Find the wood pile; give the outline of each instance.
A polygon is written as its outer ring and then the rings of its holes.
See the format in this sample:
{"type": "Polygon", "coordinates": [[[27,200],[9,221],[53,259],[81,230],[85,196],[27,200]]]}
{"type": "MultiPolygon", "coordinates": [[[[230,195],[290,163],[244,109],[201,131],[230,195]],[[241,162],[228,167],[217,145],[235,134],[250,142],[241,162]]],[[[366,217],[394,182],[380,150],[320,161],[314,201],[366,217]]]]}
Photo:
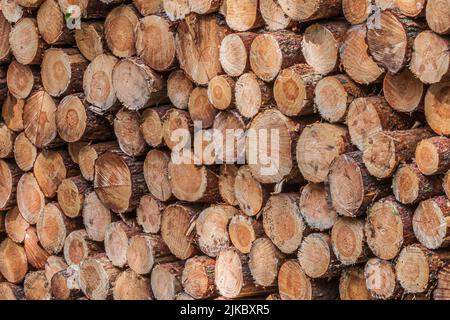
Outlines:
{"type": "Polygon", "coordinates": [[[77,299],[343,299],[450,299],[450,6],[447,0],[69,0],[0,0],[0,194],[0,299],[60,300],[77,299]],[[266,142],[263,147],[249,149],[252,141],[266,142]],[[210,147],[226,140],[221,150],[210,147]]]}

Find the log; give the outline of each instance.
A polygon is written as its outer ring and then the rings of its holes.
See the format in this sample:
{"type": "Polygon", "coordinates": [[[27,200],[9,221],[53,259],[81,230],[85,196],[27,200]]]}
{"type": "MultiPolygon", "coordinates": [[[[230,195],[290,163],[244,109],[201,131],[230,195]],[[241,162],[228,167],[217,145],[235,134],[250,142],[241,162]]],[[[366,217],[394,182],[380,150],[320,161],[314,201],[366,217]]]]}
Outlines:
{"type": "Polygon", "coordinates": [[[340,273],[341,264],[334,254],[331,243],[331,239],[329,235],[325,233],[312,233],[305,237],[300,246],[297,257],[300,264],[305,274],[311,278],[330,278],[339,275],[340,273]]]}
{"type": "Polygon", "coordinates": [[[10,129],[8,127],[5,123],[0,122],[0,158],[12,158],[14,154],[13,151],[14,142],[16,138],[16,134],[10,129]]]}
{"type": "Polygon", "coordinates": [[[345,34],[348,28],[348,24],[343,21],[331,21],[329,22],[319,23],[311,25],[305,30],[302,42],[302,51],[306,61],[317,73],[325,75],[338,70],[339,66],[339,50],[345,34]]]}
{"type": "Polygon", "coordinates": [[[74,44],[74,32],[67,27],[68,25],[66,19],[64,18],[65,12],[62,12],[57,0],[45,0],[39,8],[37,12],[37,17],[36,17],[38,29],[40,35],[45,42],[50,45],[70,45],[74,44]]]}
{"type": "Polygon", "coordinates": [[[396,0],[395,3],[395,8],[399,10],[402,14],[408,17],[417,18],[424,16],[425,12],[426,4],[427,0],[416,0],[412,1],[408,0],[396,0]]]}
{"type": "Polygon", "coordinates": [[[172,108],[169,104],[165,106],[161,106],[150,108],[145,109],[142,114],[140,118],[140,131],[145,142],[152,147],[156,148],[163,145],[163,134],[162,130],[163,124],[163,120],[168,111],[172,108]]]}
{"type": "Polygon", "coordinates": [[[81,53],[87,60],[91,61],[95,59],[98,55],[105,53],[106,49],[106,41],[104,35],[104,25],[100,22],[93,21],[91,22],[82,22],[79,29],[75,29],[75,39],[76,45],[81,53]]]}
{"type": "Polygon", "coordinates": [[[429,27],[435,32],[439,34],[450,34],[450,23],[449,16],[450,10],[447,3],[443,0],[428,0],[426,4],[426,20],[429,27]]]}
{"type": "Polygon", "coordinates": [[[42,60],[42,53],[44,52],[45,46],[38,32],[37,19],[25,17],[18,21],[11,30],[9,36],[9,40],[11,51],[18,62],[22,64],[39,64],[42,60]]]}
{"type": "Polygon", "coordinates": [[[368,84],[376,82],[382,77],[384,70],[378,66],[372,57],[368,54],[368,46],[366,41],[367,29],[365,25],[355,25],[348,29],[344,37],[344,39],[340,48],[340,57],[343,68],[348,75],[356,82],[362,84],[368,84]]]}
{"type": "Polygon", "coordinates": [[[301,215],[299,205],[298,207],[299,198],[298,194],[290,193],[282,193],[280,194],[272,195],[268,200],[262,212],[263,218],[263,225],[265,233],[268,236],[281,252],[288,254],[294,253],[299,247],[306,232],[305,231],[306,227],[301,215]]]}
{"type": "Polygon", "coordinates": [[[186,76],[183,70],[178,69],[172,72],[171,72],[168,78],[167,83],[167,94],[170,101],[176,108],[181,109],[187,109],[189,97],[193,88],[193,84],[191,80],[186,76]]]}
{"type": "Polygon", "coordinates": [[[28,223],[32,224],[36,224],[39,217],[45,205],[45,200],[44,195],[40,188],[38,183],[33,173],[24,173],[21,177],[17,185],[17,204],[20,212],[23,217],[28,223]]]}
{"type": "Polygon", "coordinates": [[[306,127],[301,133],[296,146],[296,157],[299,169],[305,179],[311,182],[318,183],[323,182],[328,175],[330,166],[334,159],[340,155],[353,150],[350,144],[347,128],[342,126],[323,123],[317,123],[306,127]]]}
{"type": "Polygon", "coordinates": [[[82,176],[88,181],[94,181],[94,168],[95,162],[101,154],[107,151],[112,151],[110,150],[116,151],[120,150],[117,141],[112,141],[110,142],[106,142],[95,144],[89,144],[81,148],[79,152],[78,158],[78,162],[82,176]]]}
{"type": "Polygon", "coordinates": [[[17,243],[21,243],[25,240],[26,232],[29,226],[30,226],[28,222],[23,218],[19,211],[18,207],[14,207],[7,212],[5,216],[5,230],[9,238],[13,241],[17,243]]]}
{"type": "Polygon", "coordinates": [[[335,282],[324,279],[310,279],[304,272],[299,263],[295,260],[287,260],[281,267],[278,274],[278,287],[281,300],[333,300],[337,299],[338,293],[337,287],[335,282]],[[291,285],[296,282],[295,286],[291,285]]]}
{"type": "Polygon", "coordinates": [[[215,259],[205,256],[196,256],[187,260],[182,273],[181,280],[183,287],[187,294],[196,299],[203,299],[214,298],[217,294],[216,288],[214,283],[215,277],[215,259]]]}
{"type": "Polygon", "coordinates": [[[99,244],[89,239],[86,230],[82,229],[73,231],[67,235],[64,245],[64,258],[68,265],[79,265],[87,258],[92,257],[101,252],[101,248],[99,244]]]}
{"type": "Polygon", "coordinates": [[[127,263],[127,252],[131,238],[139,233],[139,228],[133,224],[134,223],[129,224],[123,221],[117,221],[113,222],[106,227],[104,241],[105,252],[108,258],[115,267],[123,268],[127,263]]]}
{"type": "Polygon", "coordinates": [[[20,132],[24,129],[22,117],[23,115],[23,109],[25,101],[21,99],[17,99],[11,94],[7,94],[2,106],[2,117],[7,127],[11,130],[15,132],[20,132]]]}
{"type": "Polygon", "coordinates": [[[164,242],[160,235],[154,235],[140,234],[132,237],[130,240],[126,255],[129,267],[135,272],[140,275],[144,275],[149,274],[155,265],[176,260],[176,258],[171,254],[169,249],[164,242]]]}
{"type": "Polygon", "coordinates": [[[377,132],[368,139],[364,150],[363,159],[364,163],[370,174],[377,178],[382,179],[390,177],[394,174],[396,169],[400,163],[407,161],[413,157],[417,144],[422,140],[428,138],[432,135],[431,132],[426,129],[413,129],[409,130],[377,132]]]}
{"type": "Polygon", "coordinates": [[[362,219],[344,217],[340,217],[334,225],[331,231],[331,242],[334,254],[343,265],[353,265],[367,260],[369,253],[364,234],[364,220],[362,219]]]}
{"type": "Polygon", "coordinates": [[[415,77],[409,69],[406,69],[395,75],[388,73],[386,75],[383,82],[383,91],[385,99],[393,109],[399,112],[414,112],[421,108],[424,94],[424,85],[420,80],[415,77]]]}
{"type": "Polygon", "coordinates": [[[332,162],[326,182],[326,187],[328,192],[330,203],[335,210],[341,215],[349,217],[356,217],[365,214],[368,206],[381,197],[387,196],[389,192],[388,187],[385,183],[379,181],[370,175],[368,171],[363,164],[361,152],[351,152],[338,157],[332,162]]]}
{"type": "Polygon", "coordinates": [[[235,194],[235,181],[238,171],[238,167],[232,164],[224,164],[220,166],[220,171],[218,184],[219,188],[219,192],[222,199],[226,204],[234,206],[238,205],[238,203],[235,194]]]}
{"type": "Polygon", "coordinates": [[[450,167],[450,139],[445,137],[437,136],[431,138],[425,139],[419,142],[415,151],[415,155],[417,166],[422,173],[426,175],[434,175],[447,172],[450,167]]]}
{"type": "Polygon", "coordinates": [[[96,192],[91,192],[86,195],[82,213],[83,221],[86,231],[90,239],[97,241],[104,241],[105,237],[106,227],[110,224],[112,220],[111,213],[108,208],[106,208],[97,196],[96,192]]]}
{"type": "Polygon", "coordinates": [[[21,287],[8,282],[1,282],[0,285],[0,299],[3,300],[24,300],[25,298],[23,290],[23,288],[21,287]]]}
{"type": "Polygon", "coordinates": [[[262,237],[255,240],[249,253],[249,258],[248,265],[253,279],[256,285],[265,287],[269,287],[277,284],[277,274],[284,260],[284,254],[280,252],[271,241],[271,240],[265,237],[262,237]]]}
{"type": "Polygon", "coordinates": [[[340,300],[370,300],[371,296],[366,286],[366,282],[364,274],[364,268],[357,266],[348,267],[343,270],[340,277],[339,284],[339,292],[340,300]]]}
{"type": "Polygon", "coordinates": [[[273,31],[283,30],[295,25],[295,22],[291,18],[286,15],[277,0],[259,0],[259,9],[262,17],[268,30],[273,31]]]}
{"type": "Polygon", "coordinates": [[[366,263],[364,271],[366,282],[367,288],[371,295],[374,299],[378,299],[385,300],[398,298],[402,291],[397,279],[393,263],[389,261],[376,258],[372,258],[366,263]]]}
{"type": "Polygon", "coordinates": [[[137,206],[140,198],[145,192],[146,187],[143,173],[142,172],[143,163],[135,160],[123,154],[119,154],[110,152],[106,152],[99,156],[95,162],[94,189],[99,198],[104,204],[108,208],[112,211],[118,213],[124,213],[134,210],[137,206]]]}
{"type": "Polygon", "coordinates": [[[2,14],[6,20],[12,24],[17,22],[22,18],[24,14],[24,10],[23,8],[17,1],[13,0],[2,0],[0,3],[2,14]]]}
{"type": "Polygon", "coordinates": [[[107,15],[104,26],[104,30],[106,42],[109,48],[114,55],[120,58],[128,58],[136,54],[135,43],[135,29],[139,22],[139,19],[133,7],[128,5],[121,5],[111,10],[107,15]]]}
{"type": "Polygon", "coordinates": [[[222,0],[189,0],[189,8],[191,12],[194,12],[200,14],[207,14],[211,13],[216,12],[218,11],[222,4],[222,0]]]}
{"type": "Polygon", "coordinates": [[[136,54],[141,58],[147,66],[157,71],[166,71],[172,69],[176,64],[176,56],[175,35],[174,31],[175,27],[173,23],[168,18],[156,15],[153,15],[142,18],[136,26],[136,54]]]}
{"type": "Polygon", "coordinates": [[[279,0],[278,2],[285,13],[294,20],[303,22],[316,20],[340,15],[342,11],[342,5],[340,0],[315,0],[300,2],[292,0],[279,0]]]}
{"type": "Polygon", "coordinates": [[[449,105],[447,98],[449,94],[450,88],[450,82],[447,81],[436,84],[430,86],[427,93],[425,97],[425,106],[424,110],[426,119],[428,124],[437,134],[442,135],[450,135],[450,127],[448,124],[449,117],[441,110],[445,110],[449,105]]]}
{"type": "Polygon", "coordinates": [[[174,204],[167,206],[162,215],[161,228],[161,236],[173,255],[180,259],[185,260],[194,255],[197,250],[193,243],[195,234],[193,231],[194,227],[193,223],[198,215],[199,210],[180,204],[174,204]]]}
{"type": "Polygon", "coordinates": [[[252,42],[250,52],[250,64],[253,71],[260,79],[269,82],[275,79],[279,72],[284,69],[298,63],[304,62],[305,60],[300,49],[303,36],[287,31],[275,31],[277,32],[266,33],[258,35],[252,42]]]}
{"type": "MultiPolygon", "coordinates": [[[[229,31],[220,21],[218,17],[214,15],[204,16],[198,16],[192,14],[183,19],[178,26],[176,37],[176,50],[181,69],[183,69],[187,76],[198,85],[205,85],[214,77],[221,72],[221,67],[219,61],[219,47],[222,40],[229,31]]],[[[165,3],[174,1],[166,0],[165,3]]]]}
{"type": "Polygon", "coordinates": [[[163,151],[157,150],[156,149],[148,152],[146,157],[144,163],[143,171],[145,180],[149,191],[155,198],[161,201],[166,201],[172,198],[172,188],[169,177],[169,166],[170,158],[168,153],[163,151]]]}
{"type": "Polygon", "coordinates": [[[235,105],[235,85],[236,83],[233,78],[227,75],[218,75],[210,80],[207,91],[208,99],[209,101],[216,109],[223,110],[229,109],[235,105]]]}
{"type": "Polygon", "coordinates": [[[235,89],[235,102],[237,110],[239,111],[241,115],[247,118],[253,118],[263,106],[270,104],[273,100],[273,94],[271,88],[261,80],[257,78],[255,74],[250,72],[242,74],[236,82],[235,89]]]}
{"type": "Polygon", "coordinates": [[[56,273],[65,269],[69,267],[68,266],[62,257],[61,257],[53,255],[47,258],[47,261],[45,265],[45,269],[47,280],[51,282],[51,280],[56,273]]]}
{"type": "Polygon", "coordinates": [[[373,254],[379,258],[387,260],[391,260],[395,258],[403,247],[411,244],[416,241],[414,236],[413,227],[412,211],[407,207],[395,201],[394,197],[390,196],[374,202],[367,211],[367,216],[364,229],[367,243],[373,254]]]}
{"type": "Polygon", "coordinates": [[[140,13],[142,16],[146,16],[161,13],[163,12],[163,0],[149,0],[151,1],[145,0],[133,0],[133,4],[140,13]]]}
{"type": "Polygon", "coordinates": [[[24,280],[24,292],[26,300],[51,300],[51,291],[50,284],[45,275],[45,271],[33,271],[27,274],[24,280]]]}
{"type": "Polygon", "coordinates": [[[79,266],[73,265],[65,269],[58,272],[52,277],[51,282],[51,290],[53,297],[57,300],[73,300],[82,297],[83,295],[80,288],[78,280],[79,278],[79,266]]]}
{"type": "Polygon", "coordinates": [[[183,20],[190,12],[189,4],[188,0],[162,0],[163,4],[163,7],[164,11],[171,21],[183,20]]]}
{"type": "Polygon", "coordinates": [[[151,195],[144,195],[140,200],[139,206],[136,209],[136,221],[142,228],[145,233],[149,233],[156,234],[160,232],[162,213],[166,206],[163,202],[157,199],[151,195]]]}
{"type": "Polygon", "coordinates": [[[24,243],[24,247],[26,255],[28,262],[33,268],[40,269],[45,269],[50,255],[42,246],[38,236],[36,227],[30,226],[26,231],[24,243]]]}
{"type": "Polygon", "coordinates": [[[181,276],[183,269],[183,264],[180,260],[176,262],[166,263],[156,265],[151,274],[151,288],[155,298],[158,300],[174,300],[177,294],[183,291],[181,280],[181,276]]]}
{"type": "Polygon", "coordinates": [[[235,214],[231,219],[228,226],[228,231],[230,240],[234,247],[242,253],[245,254],[251,253],[250,252],[253,247],[253,243],[264,234],[264,231],[261,223],[257,220],[242,214],[235,214]]]}
{"type": "Polygon", "coordinates": [[[223,163],[227,164],[236,163],[240,163],[244,161],[245,153],[245,132],[246,126],[245,122],[239,114],[238,112],[232,110],[230,111],[222,111],[215,117],[213,127],[212,140],[217,163],[223,163]]]}
{"type": "Polygon", "coordinates": [[[56,104],[50,95],[45,90],[38,90],[31,94],[30,96],[26,101],[23,110],[23,119],[24,131],[28,139],[38,148],[43,148],[49,145],[57,136],[56,119],[56,104]]]}
{"type": "Polygon", "coordinates": [[[188,110],[191,118],[194,123],[197,122],[196,127],[209,128],[213,125],[215,116],[217,115],[218,111],[208,100],[208,90],[205,88],[197,87],[193,89],[190,95],[188,103],[188,110]]]}
{"type": "Polygon", "coordinates": [[[127,269],[121,273],[117,278],[114,285],[113,292],[113,296],[114,300],[151,300],[152,298],[151,287],[149,279],[139,275],[130,269],[127,269]]]}
{"type": "Polygon", "coordinates": [[[68,152],[71,158],[74,163],[79,164],[79,154],[81,149],[85,146],[89,145],[89,142],[81,141],[76,141],[78,142],[68,143],[68,152]]]}
{"type": "Polygon", "coordinates": [[[392,187],[394,195],[399,202],[405,204],[414,204],[431,197],[437,196],[443,194],[442,179],[438,176],[426,176],[422,174],[416,164],[404,164],[400,165],[393,178],[392,187]]]}
{"type": "Polygon", "coordinates": [[[314,92],[314,104],[322,118],[332,123],[340,122],[344,122],[346,117],[349,105],[356,99],[365,95],[364,89],[351,80],[351,78],[344,74],[337,74],[339,75],[329,76],[322,79],[317,82],[314,92]]]}
{"type": "Polygon", "coordinates": [[[228,35],[224,37],[220,45],[220,55],[219,57],[220,63],[224,71],[230,76],[235,77],[239,77],[244,73],[250,71],[250,63],[249,56],[251,45],[257,34],[250,32],[243,32],[241,33],[233,33],[228,35]]]}
{"type": "MultiPolygon", "coordinates": [[[[20,101],[23,107],[23,103],[21,99],[26,99],[32,91],[33,88],[37,88],[41,82],[39,73],[38,69],[32,67],[34,66],[20,64],[20,63],[15,60],[9,64],[7,72],[7,84],[10,94],[16,98],[18,103],[20,101]]],[[[16,103],[14,99],[11,100],[15,102],[13,105],[16,103]]]]}
{"type": "Polygon", "coordinates": [[[415,244],[404,248],[400,253],[397,259],[395,267],[397,278],[405,292],[410,293],[426,293],[435,286],[438,270],[444,265],[438,253],[429,250],[419,244],[415,244]]]}
{"type": "Polygon", "coordinates": [[[240,208],[246,215],[251,216],[256,216],[263,208],[268,198],[269,194],[269,190],[262,185],[253,175],[249,166],[245,165],[239,168],[236,175],[234,185],[234,190],[235,198],[240,208]]]}
{"type": "Polygon", "coordinates": [[[166,85],[164,79],[143,63],[145,62],[139,58],[128,58],[120,61],[115,65],[112,75],[112,80],[117,97],[122,104],[127,108],[131,110],[138,110],[163,102],[166,95],[166,85]]]}
{"type": "Polygon", "coordinates": [[[352,24],[355,25],[364,23],[368,18],[372,11],[372,3],[376,1],[368,0],[342,0],[342,8],[343,14],[346,20],[352,24]]]}
{"type": "Polygon", "coordinates": [[[112,55],[100,54],[94,58],[85,70],[83,80],[83,88],[87,101],[99,108],[99,112],[106,112],[116,103],[117,99],[113,84],[112,75],[114,67],[118,61],[118,59],[112,55]]]}
{"type": "Polygon", "coordinates": [[[30,171],[33,167],[38,153],[37,149],[26,136],[22,131],[17,137],[14,143],[14,155],[15,161],[18,167],[23,171],[30,171]]]}
{"type": "Polygon", "coordinates": [[[120,149],[127,155],[131,157],[139,156],[145,153],[146,149],[146,143],[143,135],[140,129],[140,114],[136,111],[129,110],[123,107],[115,116],[114,121],[114,133],[117,138],[120,149]]]}
{"type": "Polygon", "coordinates": [[[94,257],[85,259],[81,264],[80,269],[79,280],[80,288],[86,297],[91,300],[104,300],[111,299],[115,282],[120,273],[120,270],[113,266],[104,254],[100,254],[94,257]],[[91,279],[95,279],[97,281],[92,281],[91,279]]]}
{"type": "Polygon", "coordinates": [[[449,281],[450,277],[449,268],[450,264],[446,263],[441,269],[438,274],[438,278],[436,287],[433,292],[433,299],[436,300],[448,300],[449,298],[448,294],[449,286],[449,281]]]}
{"type": "Polygon", "coordinates": [[[410,64],[410,68],[414,75],[423,82],[429,84],[437,83],[448,78],[450,75],[450,55],[449,50],[450,44],[450,40],[430,31],[423,31],[414,39],[413,50],[410,64]]]}
{"type": "Polygon", "coordinates": [[[90,107],[83,94],[77,94],[75,95],[67,95],[59,103],[56,113],[56,125],[59,136],[65,141],[70,143],[82,140],[88,141],[93,140],[97,141],[106,140],[113,138],[110,122],[106,118],[98,116],[90,107]]]}
{"type": "Polygon", "coordinates": [[[226,205],[214,205],[207,208],[200,213],[195,222],[196,234],[196,241],[201,251],[211,257],[217,257],[222,250],[230,246],[230,239],[228,231],[228,226],[231,220],[239,211],[234,207],[226,205]]]}
{"type": "Polygon", "coordinates": [[[28,269],[28,264],[27,259],[24,248],[7,237],[0,245],[0,271],[4,278],[9,282],[16,284],[21,283],[27,273],[28,269]]]}
{"type": "Polygon", "coordinates": [[[224,8],[223,13],[225,17],[227,25],[232,29],[239,32],[246,31],[260,27],[264,25],[264,22],[258,9],[258,0],[224,0],[224,8]]]}
{"type": "Polygon", "coordinates": [[[314,100],[314,91],[318,82],[322,77],[314,68],[307,64],[297,64],[281,71],[275,81],[273,91],[273,95],[277,105],[277,107],[285,116],[298,116],[311,114],[315,111],[313,110],[314,100]]]}
{"type": "Polygon", "coordinates": [[[3,11],[0,14],[0,37],[1,41],[0,52],[0,60],[1,62],[5,61],[6,62],[10,57],[11,50],[11,46],[9,40],[10,34],[12,30],[11,24],[10,23],[5,17],[3,11]]]}
{"type": "Polygon", "coordinates": [[[324,184],[319,184],[309,183],[302,188],[301,189],[299,203],[299,207],[303,218],[308,226],[312,229],[320,231],[330,230],[336,221],[338,216],[336,210],[328,202],[328,196],[324,184]]]}
{"type": "Polygon", "coordinates": [[[416,209],[412,218],[412,226],[414,229],[414,233],[416,237],[422,245],[429,249],[436,249],[450,245],[450,228],[447,222],[448,218],[450,215],[450,202],[446,196],[439,196],[422,201],[416,209]]]}

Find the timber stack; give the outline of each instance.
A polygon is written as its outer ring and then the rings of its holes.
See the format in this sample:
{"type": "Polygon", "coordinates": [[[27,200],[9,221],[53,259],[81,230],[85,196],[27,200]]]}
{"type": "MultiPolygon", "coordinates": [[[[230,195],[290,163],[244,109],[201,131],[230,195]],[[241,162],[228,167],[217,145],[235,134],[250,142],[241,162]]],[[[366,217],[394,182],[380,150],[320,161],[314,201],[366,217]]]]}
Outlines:
{"type": "Polygon", "coordinates": [[[0,0],[0,8],[0,252],[0,299],[60,300],[79,299],[333,299],[450,299],[450,8],[448,0],[71,0],[0,0]]]}

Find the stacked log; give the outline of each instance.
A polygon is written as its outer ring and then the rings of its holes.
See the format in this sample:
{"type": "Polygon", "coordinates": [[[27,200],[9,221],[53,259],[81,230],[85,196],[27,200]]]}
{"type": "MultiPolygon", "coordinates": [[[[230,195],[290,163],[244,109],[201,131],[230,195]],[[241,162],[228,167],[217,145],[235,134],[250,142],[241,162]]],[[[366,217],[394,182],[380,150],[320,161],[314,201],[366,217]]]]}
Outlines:
{"type": "Polygon", "coordinates": [[[136,0],[130,1],[0,0],[0,299],[59,300],[181,300],[204,299],[331,300],[402,299],[419,298],[449,300],[450,262],[450,11],[447,0],[300,0],[136,0]],[[72,11],[74,3],[80,7],[79,15],[72,11]]]}

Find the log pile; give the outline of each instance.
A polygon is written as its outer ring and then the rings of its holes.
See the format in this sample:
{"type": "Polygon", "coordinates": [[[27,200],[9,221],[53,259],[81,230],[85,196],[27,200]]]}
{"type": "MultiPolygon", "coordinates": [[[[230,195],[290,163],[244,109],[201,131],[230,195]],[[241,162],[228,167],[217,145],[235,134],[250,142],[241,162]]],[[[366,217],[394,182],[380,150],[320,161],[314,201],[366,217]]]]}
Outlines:
{"type": "Polygon", "coordinates": [[[85,0],[0,0],[0,224],[0,299],[60,300],[79,299],[342,299],[450,299],[450,8],[447,0],[382,1],[360,0],[85,0]]]}

